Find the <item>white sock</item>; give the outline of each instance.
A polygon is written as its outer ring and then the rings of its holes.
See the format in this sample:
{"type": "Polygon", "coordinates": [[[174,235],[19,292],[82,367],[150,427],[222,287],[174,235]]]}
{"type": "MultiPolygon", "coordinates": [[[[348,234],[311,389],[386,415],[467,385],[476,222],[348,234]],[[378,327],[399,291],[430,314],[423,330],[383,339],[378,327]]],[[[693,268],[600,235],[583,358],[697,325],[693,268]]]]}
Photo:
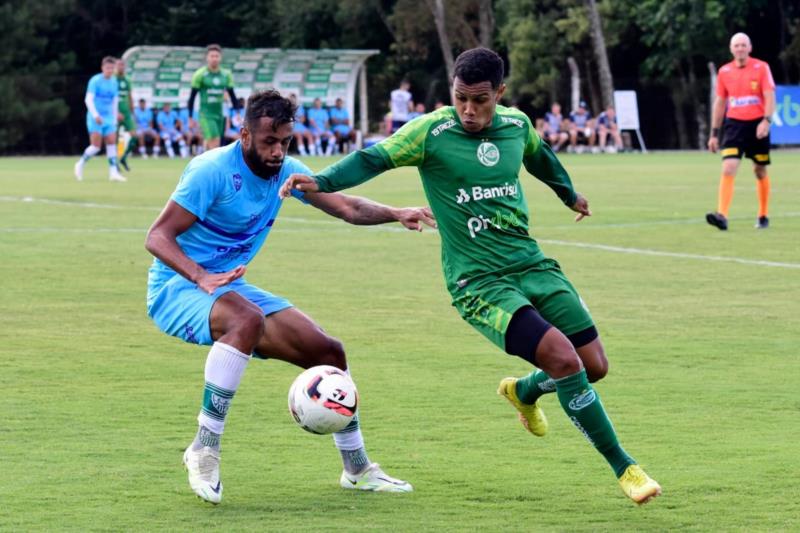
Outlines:
{"type": "MultiPolygon", "coordinates": [[[[356,450],[364,447],[364,442],[359,423],[358,415],[356,415],[344,430],[332,434],[337,449],[344,451],[356,450]]],[[[344,371],[350,376],[349,368],[344,371]]]]}
{"type": "Polygon", "coordinates": [[[225,417],[232,399],[238,387],[251,356],[243,353],[231,346],[220,342],[215,342],[211,348],[207,357],[205,369],[205,384],[202,408],[198,416],[198,423],[215,433],[219,434],[223,433],[225,417]]]}
{"type": "Polygon", "coordinates": [[[170,140],[166,140],[165,143],[166,150],[169,158],[174,158],[175,155],[174,150],[172,146],[172,142],[170,140]]]}
{"type": "Polygon", "coordinates": [[[179,140],[179,145],[181,157],[184,158],[188,157],[188,149],[186,145],[185,141],[181,140],[180,142],[179,140]]]}
{"type": "Polygon", "coordinates": [[[115,145],[106,144],[106,152],[108,160],[110,172],[118,172],[117,165],[117,149],[115,145]]]}
{"type": "Polygon", "coordinates": [[[86,161],[100,152],[101,150],[100,148],[90,144],[85,150],[81,158],[82,163],[86,161]]]}
{"type": "Polygon", "coordinates": [[[139,146],[138,150],[141,156],[142,155],[146,155],[146,148],[144,145],[140,145],[142,146],[139,146]]]}
{"type": "Polygon", "coordinates": [[[304,156],[308,155],[307,151],[305,147],[301,142],[298,147],[299,154],[303,156],[304,156]]]}

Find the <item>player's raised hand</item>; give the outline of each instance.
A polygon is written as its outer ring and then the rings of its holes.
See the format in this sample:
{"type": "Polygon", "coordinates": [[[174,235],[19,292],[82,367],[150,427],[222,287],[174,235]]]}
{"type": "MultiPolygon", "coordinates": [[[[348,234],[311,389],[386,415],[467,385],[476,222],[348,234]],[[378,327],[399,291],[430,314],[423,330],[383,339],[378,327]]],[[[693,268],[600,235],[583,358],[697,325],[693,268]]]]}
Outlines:
{"type": "Polygon", "coordinates": [[[396,210],[397,221],[401,223],[405,227],[410,230],[423,231],[423,224],[433,228],[437,228],[437,224],[434,215],[429,207],[423,207],[421,208],[400,208],[396,210]]]}
{"type": "Polygon", "coordinates": [[[206,293],[211,294],[218,288],[228,284],[242,277],[246,271],[246,265],[240,265],[231,271],[220,273],[211,273],[207,272],[200,277],[196,282],[198,287],[206,293]]]}
{"type": "Polygon", "coordinates": [[[292,190],[298,190],[302,192],[318,192],[319,188],[315,180],[311,176],[296,173],[289,176],[289,177],[280,188],[279,192],[279,196],[284,199],[289,197],[292,190]]]}
{"type": "Polygon", "coordinates": [[[574,211],[578,213],[575,219],[576,223],[580,221],[585,217],[591,216],[592,214],[589,208],[588,200],[580,194],[578,192],[575,204],[570,208],[574,211]]]}

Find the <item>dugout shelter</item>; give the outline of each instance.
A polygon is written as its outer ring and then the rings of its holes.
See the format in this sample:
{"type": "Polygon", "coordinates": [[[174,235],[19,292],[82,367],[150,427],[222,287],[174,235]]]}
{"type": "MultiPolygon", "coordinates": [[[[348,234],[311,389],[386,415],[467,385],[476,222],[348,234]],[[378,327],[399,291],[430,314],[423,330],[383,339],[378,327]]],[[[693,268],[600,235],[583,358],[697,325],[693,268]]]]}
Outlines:
{"type": "MultiPolygon", "coordinates": [[[[366,61],[370,56],[378,54],[378,50],[321,49],[317,50],[265,48],[248,49],[223,48],[222,67],[232,71],[237,96],[247,98],[252,91],[273,88],[285,95],[296,94],[301,105],[310,107],[315,98],[320,98],[325,106],[332,107],[337,98],[342,98],[351,118],[351,124],[356,127],[355,118],[359,119],[358,126],[362,132],[368,131],[366,61]],[[355,108],[357,98],[359,105],[357,114],[355,108]]],[[[159,107],[168,101],[175,107],[185,107],[189,99],[192,74],[205,64],[206,47],[158,46],[135,46],[125,51],[122,57],[126,61],[128,74],[131,79],[134,104],[141,98],[145,99],[150,107],[159,107]]]]}

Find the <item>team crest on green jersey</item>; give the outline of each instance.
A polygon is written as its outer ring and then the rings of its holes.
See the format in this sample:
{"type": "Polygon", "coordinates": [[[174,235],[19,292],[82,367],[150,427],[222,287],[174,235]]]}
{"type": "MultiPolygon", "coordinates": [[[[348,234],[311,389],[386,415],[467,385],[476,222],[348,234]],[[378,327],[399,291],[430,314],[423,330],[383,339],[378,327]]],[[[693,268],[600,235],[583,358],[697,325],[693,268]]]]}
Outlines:
{"type": "Polygon", "coordinates": [[[483,142],[478,146],[477,153],[477,157],[480,163],[488,167],[494,166],[499,162],[500,156],[500,152],[495,144],[488,142],[483,142]]]}

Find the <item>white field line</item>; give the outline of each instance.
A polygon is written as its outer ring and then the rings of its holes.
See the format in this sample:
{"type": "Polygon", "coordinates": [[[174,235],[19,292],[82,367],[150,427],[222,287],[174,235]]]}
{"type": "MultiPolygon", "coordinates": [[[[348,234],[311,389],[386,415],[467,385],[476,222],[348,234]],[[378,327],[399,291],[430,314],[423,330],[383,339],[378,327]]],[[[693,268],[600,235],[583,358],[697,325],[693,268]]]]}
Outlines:
{"type": "MultiPolygon", "coordinates": [[[[604,251],[608,252],[717,262],[727,262],[746,265],[779,268],[800,269],[800,263],[781,262],[743,258],[684,253],[590,243],[549,239],[536,239],[540,243],[604,251]]],[[[19,202],[33,202],[89,208],[116,209],[159,210],[160,208],[141,206],[130,206],[54,200],[30,197],[18,197],[0,196],[0,201],[19,202]]],[[[58,232],[85,233],[143,233],[147,229],[131,228],[89,228],[85,229],[51,228],[0,228],[1,233],[54,233],[58,232]]],[[[342,230],[351,231],[355,228],[340,221],[326,220],[316,220],[294,217],[280,217],[279,220],[302,225],[339,225],[342,230]]],[[[410,231],[400,227],[379,225],[380,226],[364,226],[359,229],[375,231],[405,233],[410,231]]],[[[674,220],[649,223],[676,224],[689,223],[689,220],[674,220]]],[[[634,225],[606,225],[606,227],[630,227],[634,225]]],[[[431,233],[437,231],[427,227],[422,233],[431,233]]],[[[787,213],[782,216],[800,216],[800,213],[787,213]]],[[[296,227],[287,230],[297,231],[296,227]]],[[[648,223],[639,223],[644,226],[648,223]]]]}

